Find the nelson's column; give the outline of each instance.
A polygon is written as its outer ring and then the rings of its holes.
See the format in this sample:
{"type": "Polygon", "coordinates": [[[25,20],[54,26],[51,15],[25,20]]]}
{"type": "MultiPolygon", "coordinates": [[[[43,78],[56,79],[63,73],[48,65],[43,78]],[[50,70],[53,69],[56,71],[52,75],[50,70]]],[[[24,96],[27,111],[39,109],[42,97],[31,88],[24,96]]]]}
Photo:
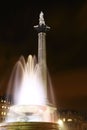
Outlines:
{"type": "Polygon", "coordinates": [[[46,95],[45,94],[46,98],[45,96],[46,102],[48,102],[47,97],[47,72],[46,57],[46,32],[49,31],[50,27],[48,27],[45,23],[43,15],[44,15],[42,11],[39,16],[39,25],[34,26],[35,30],[36,29],[38,33],[38,62],[40,66],[41,71],[41,75],[44,88],[44,91],[46,95]]]}

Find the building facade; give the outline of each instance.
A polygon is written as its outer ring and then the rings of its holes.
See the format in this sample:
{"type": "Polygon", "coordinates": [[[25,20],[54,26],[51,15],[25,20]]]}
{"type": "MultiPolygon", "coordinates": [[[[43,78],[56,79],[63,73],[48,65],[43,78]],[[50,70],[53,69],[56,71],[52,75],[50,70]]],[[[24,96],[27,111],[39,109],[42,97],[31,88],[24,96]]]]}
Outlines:
{"type": "Polygon", "coordinates": [[[7,116],[8,111],[11,104],[11,101],[5,96],[1,96],[0,99],[0,123],[4,121],[6,116],[7,116]]]}
{"type": "Polygon", "coordinates": [[[86,114],[84,114],[74,111],[67,110],[63,110],[58,112],[59,113],[58,116],[59,114],[59,118],[58,121],[59,119],[58,125],[59,123],[59,129],[62,130],[87,130],[87,123],[86,114]]]}

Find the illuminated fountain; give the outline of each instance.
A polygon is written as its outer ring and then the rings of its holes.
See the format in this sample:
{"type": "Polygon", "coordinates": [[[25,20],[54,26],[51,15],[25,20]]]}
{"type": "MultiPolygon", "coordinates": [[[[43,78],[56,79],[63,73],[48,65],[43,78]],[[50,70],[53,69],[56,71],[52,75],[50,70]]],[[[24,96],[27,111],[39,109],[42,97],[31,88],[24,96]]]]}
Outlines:
{"type": "Polygon", "coordinates": [[[33,27],[37,30],[38,34],[38,62],[36,62],[36,58],[30,55],[29,54],[28,58],[26,62],[23,56],[19,59],[19,60],[14,67],[9,84],[8,90],[7,94],[12,93],[13,97],[13,104],[10,108],[8,112],[8,114],[6,118],[5,123],[2,127],[2,128],[6,128],[6,130],[26,130],[30,129],[34,130],[39,129],[58,129],[58,127],[56,123],[57,121],[57,109],[54,103],[54,100],[52,88],[48,80],[48,76],[46,62],[46,39],[45,41],[46,34],[46,30],[47,32],[50,28],[45,23],[43,15],[43,12],[41,12],[39,18],[39,25],[33,27]]]}

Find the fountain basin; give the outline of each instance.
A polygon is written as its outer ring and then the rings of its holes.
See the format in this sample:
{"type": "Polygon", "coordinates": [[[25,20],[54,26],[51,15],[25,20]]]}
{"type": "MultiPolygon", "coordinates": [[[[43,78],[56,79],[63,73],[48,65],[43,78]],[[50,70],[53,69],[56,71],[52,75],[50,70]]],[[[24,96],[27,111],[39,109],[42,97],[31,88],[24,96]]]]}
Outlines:
{"type": "Polygon", "coordinates": [[[14,110],[15,113],[21,114],[30,115],[40,113],[46,111],[47,107],[47,106],[33,105],[14,105],[10,107],[10,110],[14,110]]]}
{"type": "Polygon", "coordinates": [[[11,106],[9,110],[8,115],[6,118],[5,122],[7,123],[14,122],[56,122],[57,118],[56,113],[56,107],[48,106],[33,105],[15,105],[11,106]]]}
{"type": "Polygon", "coordinates": [[[58,124],[57,123],[43,122],[15,122],[11,123],[6,123],[1,126],[0,130],[58,130],[58,124]]]}

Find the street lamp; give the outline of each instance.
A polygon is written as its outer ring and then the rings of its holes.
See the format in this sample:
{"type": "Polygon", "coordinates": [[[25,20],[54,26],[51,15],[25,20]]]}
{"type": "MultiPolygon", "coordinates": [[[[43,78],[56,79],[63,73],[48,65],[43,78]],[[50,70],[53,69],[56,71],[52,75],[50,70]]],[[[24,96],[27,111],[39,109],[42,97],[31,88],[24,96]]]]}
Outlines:
{"type": "Polygon", "coordinates": [[[61,130],[63,126],[63,122],[60,118],[57,122],[59,126],[59,130],[61,130]]]}

